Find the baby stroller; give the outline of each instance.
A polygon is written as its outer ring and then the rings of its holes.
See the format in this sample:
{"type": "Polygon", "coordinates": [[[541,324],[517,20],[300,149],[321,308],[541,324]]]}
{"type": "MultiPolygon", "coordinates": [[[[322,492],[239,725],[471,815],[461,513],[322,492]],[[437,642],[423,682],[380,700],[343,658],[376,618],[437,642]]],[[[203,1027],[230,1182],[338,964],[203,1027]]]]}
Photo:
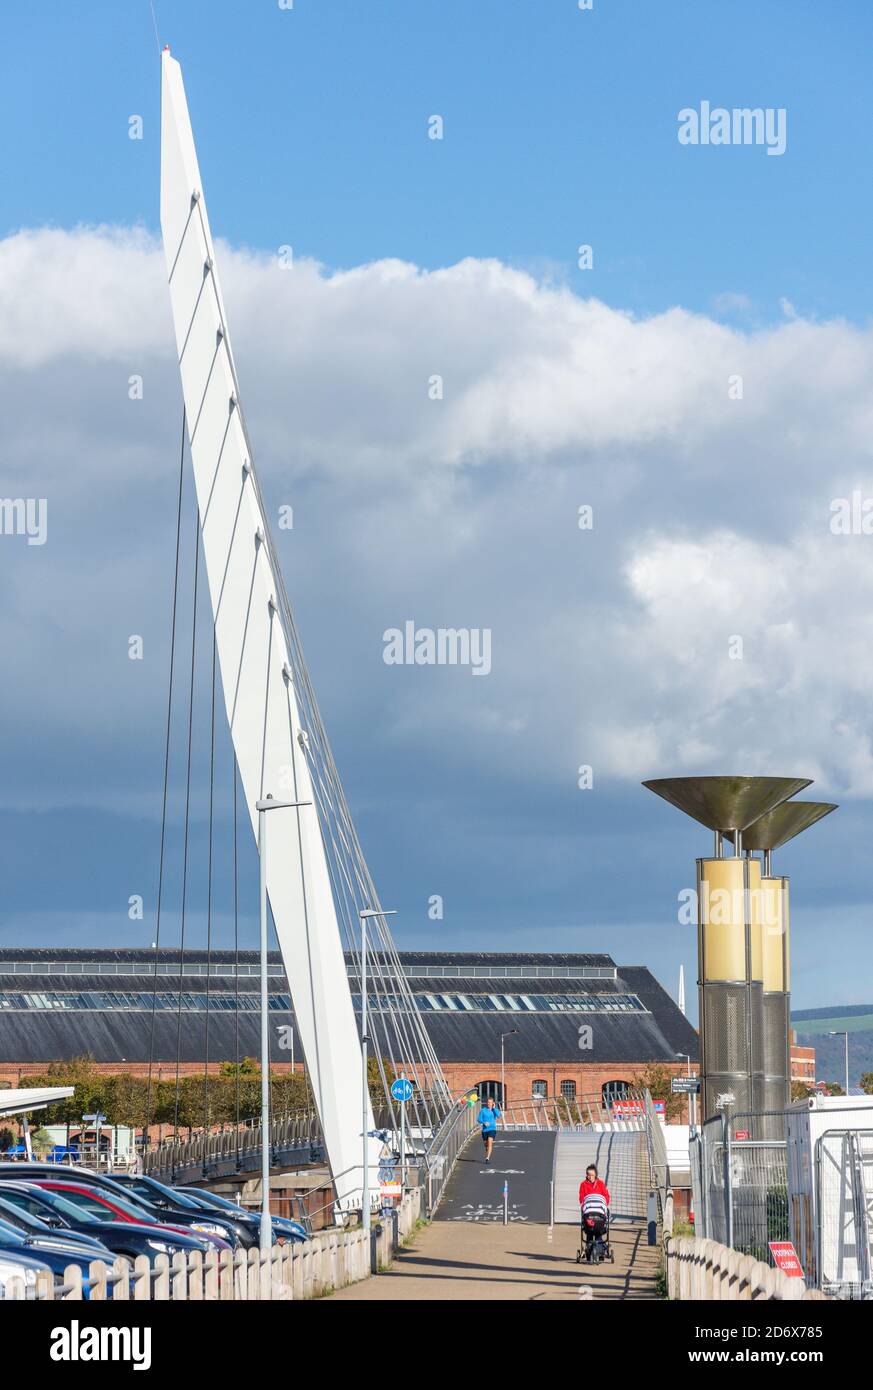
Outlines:
{"type": "Polygon", "coordinates": [[[604,1198],[597,1194],[588,1195],[580,1209],[580,1226],[581,1242],[576,1258],[577,1263],[587,1263],[614,1262],[614,1255],[609,1244],[609,1208],[604,1198]]]}

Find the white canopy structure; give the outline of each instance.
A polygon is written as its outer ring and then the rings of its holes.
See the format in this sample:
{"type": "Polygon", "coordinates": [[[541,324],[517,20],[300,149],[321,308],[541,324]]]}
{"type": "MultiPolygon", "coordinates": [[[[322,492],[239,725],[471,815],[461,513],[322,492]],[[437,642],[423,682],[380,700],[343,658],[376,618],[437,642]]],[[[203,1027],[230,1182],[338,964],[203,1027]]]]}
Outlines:
{"type": "Polygon", "coordinates": [[[46,1088],[21,1088],[0,1091],[0,1117],[8,1117],[44,1108],[58,1101],[68,1098],[74,1094],[74,1087],[50,1087],[46,1088]]]}

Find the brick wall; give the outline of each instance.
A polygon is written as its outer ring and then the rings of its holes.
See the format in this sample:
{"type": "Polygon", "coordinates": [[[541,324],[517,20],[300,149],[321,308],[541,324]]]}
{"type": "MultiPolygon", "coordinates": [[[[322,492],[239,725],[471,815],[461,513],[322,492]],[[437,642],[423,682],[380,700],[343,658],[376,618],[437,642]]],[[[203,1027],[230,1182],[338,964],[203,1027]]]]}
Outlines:
{"type": "MultiPolygon", "coordinates": [[[[562,1095],[561,1082],[575,1082],[577,1096],[600,1094],[604,1084],[611,1081],[630,1082],[644,1072],[649,1063],[643,1062],[609,1065],[568,1063],[520,1064],[507,1061],[505,1067],[506,1105],[521,1104],[531,1101],[534,1081],[546,1081],[548,1098],[562,1095]]],[[[443,1071],[450,1090],[455,1094],[477,1087],[482,1082],[501,1082],[500,1062],[443,1063],[443,1071]]],[[[665,1062],[665,1068],[677,1075],[684,1075],[687,1069],[684,1061],[673,1064],[665,1062]]],[[[694,1064],[691,1069],[697,1074],[697,1068],[694,1064]]]]}
{"type": "Polygon", "coordinates": [[[791,1081],[815,1082],[816,1077],[816,1056],[814,1047],[801,1046],[792,1042],[790,1050],[791,1081]]]}

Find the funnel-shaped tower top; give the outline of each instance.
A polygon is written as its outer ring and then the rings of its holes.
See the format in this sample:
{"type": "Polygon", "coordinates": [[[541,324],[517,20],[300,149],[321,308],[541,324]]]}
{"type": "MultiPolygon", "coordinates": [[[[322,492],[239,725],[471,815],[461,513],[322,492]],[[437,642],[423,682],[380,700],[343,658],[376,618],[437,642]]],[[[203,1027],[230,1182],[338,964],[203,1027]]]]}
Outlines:
{"type": "MultiPolygon", "coordinates": [[[[771,851],[777,849],[837,808],[837,804],[808,801],[790,801],[779,805],[746,828],[743,834],[743,848],[752,851],[771,851]]],[[[733,833],[728,833],[727,838],[733,841],[733,833]]]]}
{"type": "Polygon", "coordinates": [[[810,785],[811,779],[765,777],[757,776],[704,776],[659,779],[643,782],[645,786],[700,823],[714,831],[741,831],[810,785]]]}

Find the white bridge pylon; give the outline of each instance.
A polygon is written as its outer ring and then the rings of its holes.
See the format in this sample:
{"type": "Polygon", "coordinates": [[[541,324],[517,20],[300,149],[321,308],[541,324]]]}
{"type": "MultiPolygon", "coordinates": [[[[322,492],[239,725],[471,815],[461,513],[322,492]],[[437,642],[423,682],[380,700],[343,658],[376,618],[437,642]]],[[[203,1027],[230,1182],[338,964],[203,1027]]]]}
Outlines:
{"type": "MultiPolygon", "coordinates": [[[[313,803],[298,809],[276,809],[268,819],[267,889],[302,1046],[339,1201],[349,1205],[362,1190],[361,1046],[350,992],[339,925],[294,680],[294,668],[281,608],[283,589],[247,443],[227,325],[180,66],[166,49],[162,56],[161,222],[205,561],[225,703],[242,786],[253,829],[257,833],[256,801],[268,797],[313,803]]],[[[380,1145],[373,1139],[369,1161],[376,1164],[380,1145]]]]}

